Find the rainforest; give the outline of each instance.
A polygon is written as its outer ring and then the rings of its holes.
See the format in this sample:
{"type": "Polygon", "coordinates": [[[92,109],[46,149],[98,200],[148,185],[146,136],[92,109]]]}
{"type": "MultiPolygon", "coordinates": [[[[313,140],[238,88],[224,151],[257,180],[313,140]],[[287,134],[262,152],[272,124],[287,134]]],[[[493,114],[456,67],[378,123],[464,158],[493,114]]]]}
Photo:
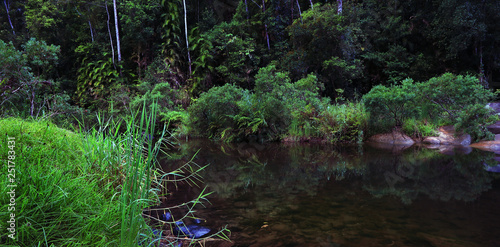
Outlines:
{"type": "MultiPolygon", "coordinates": [[[[440,235],[419,227],[418,234],[403,232],[380,234],[374,225],[377,219],[362,221],[363,229],[353,226],[362,211],[350,212],[348,204],[373,206],[395,227],[388,205],[365,201],[365,197],[388,198],[383,203],[401,204],[395,214],[404,214],[413,201],[429,207],[428,197],[471,202],[481,198],[481,191],[498,200],[498,181],[495,152],[500,151],[498,90],[500,83],[500,1],[433,0],[385,1],[371,0],[47,0],[3,0],[0,9],[0,215],[0,244],[15,246],[385,246],[396,243],[402,246],[494,246],[497,242],[489,235],[482,239],[455,237],[456,232],[440,235]],[[456,178],[474,187],[468,195],[460,194],[453,183],[433,192],[428,184],[456,178]],[[326,213],[328,223],[316,224],[322,218],[314,214],[314,222],[301,217],[313,207],[307,200],[317,201],[326,213]],[[359,195],[355,199],[327,194],[329,190],[359,195]],[[300,196],[284,189],[290,183],[307,196],[300,196]],[[283,192],[285,196],[276,202],[264,195],[283,192]],[[346,221],[328,219],[343,215],[350,215],[346,221]],[[369,142],[385,153],[378,157],[369,142]],[[297,219],[311,229],[302,231],[297,219]],[[224,214],[213,208],[218,206],[225,208],[224,214]],[[441,177],[447,171],[455,178],[441,177]],[[329,200],[344,200],[333,206],[329,200]],[[418,193],[428,196],[419,201],[418,193]]],[[[481,226],[472,218],[452,223],[481,226]]],[[[419,219],[410,214],[407,227],[413,227],[419,219]]],[[[486,219],[492,215],[478,214],[477,218],[486,219]]],[[[483,203],[478,207],[493,210],[483,203]]]]}

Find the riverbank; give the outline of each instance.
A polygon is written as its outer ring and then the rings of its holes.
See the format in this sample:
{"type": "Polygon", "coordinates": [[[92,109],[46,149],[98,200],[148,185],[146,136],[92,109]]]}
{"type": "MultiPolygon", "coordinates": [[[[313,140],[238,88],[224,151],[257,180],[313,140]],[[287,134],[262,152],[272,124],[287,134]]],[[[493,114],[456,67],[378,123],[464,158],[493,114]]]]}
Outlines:
{"type": "MultiPolygon", "coordinates": [[[[85,152],[85,137],[80,134],[59,128],[49,122],[43,121],[27,121],[14,118],[0,119],[0,135],[2,139],[0,146],[0,159],[4,165],[1,166],[0,192],[0,218],[1,222],[7,222],[10,215],[14,213],[15,229],[12,233],[14,237],[6,236],[6,231],[2,230],[1,235],[1,242],[6,245],[27,246],[35,245],[76,246],[118,246],[120,237],[120,202],[112,197],[118,192],[117,184],[124,178],[120,173],[120,166],[110,169],[117,164],[112,164],[108,167],[102,167],[96,161],[96,156],[85,152]],[[10,197],[7,193],[11,184],[15,185],[14,205],[9,205],[10,197]],[[8,169],[7,162],[16,166],[8,169]]],[[[96,153],[103,146],[95,146],[96,153]]]]}

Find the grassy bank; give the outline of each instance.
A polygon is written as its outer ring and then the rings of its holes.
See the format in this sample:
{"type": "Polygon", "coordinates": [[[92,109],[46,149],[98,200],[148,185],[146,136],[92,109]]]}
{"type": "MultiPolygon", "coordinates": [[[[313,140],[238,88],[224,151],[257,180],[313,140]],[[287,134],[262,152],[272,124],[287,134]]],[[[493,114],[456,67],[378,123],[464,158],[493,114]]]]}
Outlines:
{"type": "MultiPolygon", "coordinates": [[[[187,164],[176,170],[165,173],[155,167],[157,155],[163,142],[163,135],[151,135],[154,131],[154,114],[148,115],[143,111],[126,122],[101,121],[98,116],[98,126],[87,131],[81,130],[77,133],[60,128],[47,121],[24,120],[17,118],[0,119],[0,159],[2,163],[0,181],[1,192],[0,199],[0,222],[8,222],[13,219],[12,232],[3,230],[0,234],[0,246],[136,246],[140,243],[144,246],[156,246],[160,244],[172,246],[180,241],[192,243],[205,239],[187,239],[172,234],[170,225],[177,226],[178,222],[163,222],[150,216],[144,218],[144,209],[157,204],[168,183],[184,180],[189,181],[195,176],[199,181],[198,170],[193,170],[192,164],[187,164]],[[173,180],[165,179],[171,175],[177,178],[173,180]],[[158,227],[153,231],[152,226],[158,227]]],[[[196,205],[206,200],[207,193],[202,192],[198,197],[174,208],[187,208],[188,213],[177,221],[186,218],[195,218],[194,211],[196,205]]],[[[204,238],[228,238],[224,233],[227,229],[223,228],[204,238]]],[[[165,208],[155,210],[168,211],[172,209],[165,208]]]]}
{"type": "Polygon", "coordinates": [[[117,198],[112,198],[117,191],[113,183],[121,179],[121,174],[109,172],[104,168],[90,162],[84,148],[85,139],[82,135],[67,130],[61,129],[48,122],[42,121],[26,121],[14,118],[0,119],[0,134],[1,138],[0,153],[0,158],[2,162],[0,182],[0,216],[1,222],[7,222],[10,218],[10,212],[15,214],[16,228],[15,241],[8,237],[8,232],[2,230],[0,239],[3,244],[17,246],[118,246],[120,234],[120,204],[117,198]],[[11,190],[10,186],[8,166],[9,152],[15,150],[15,158],[10,160],[15,164],[15,178],[15,206],[9,212],[10,195],[6,193],[11,190]],[[8,145],[7,138],[16,141],[8,145]]]}

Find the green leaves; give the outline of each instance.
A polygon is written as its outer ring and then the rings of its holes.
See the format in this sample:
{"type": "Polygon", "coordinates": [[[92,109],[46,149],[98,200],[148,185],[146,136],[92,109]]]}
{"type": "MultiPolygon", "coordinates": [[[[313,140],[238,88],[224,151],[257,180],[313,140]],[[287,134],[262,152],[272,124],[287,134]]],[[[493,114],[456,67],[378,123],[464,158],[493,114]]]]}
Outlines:
{"type": "Polygon", "coordinates": [[[364,101],[368,111],[370,112],[373,119],[385,119],[385,121],[391,121],[396,126],[401,126],[405,118],[415,115],[417,105],[415,101],[416,97],[415,91],[416,89],[411,78],[403,81],[401,85],[395,85],[388,87],[381,85],[376,86],[367,94],[363,96],[364,101]]]}
{"type": "Polygon", "coordinates": [[[448,123],[455,124],[458,129],[462,129],[468,131],[473,137],[480,138],[488,136],[485,126],[493,121],[492,114],[485,107],[486,103],[493,99],[495,94],[481,86],[477,78],[470,76],[459,76],[447,73],[441,76],[432,78],[425,82],[415,83],[410,79],[406,79],[399,85],[395,85],[388,87],[381,85],[376,86],[367,94],[363,96],[367,108],[371,115],[371,121],[376,124],[382,124],[401,127],[408,119],[416,118],[417,120],[430,121],[434,124],[439,124],[448,123]]]}
{"type": "Polygon", "coordinates": [[[114,67],[112,59],[108,58],[107,60],[101,60],[94,62],[85,63],[78,69],[77,86],[77,90],[76,95],[78,99],[82,105],[87,105],[95,100],[102,100],[106,93],[106,88],[110,88],[112,86],[118,81],[119,77],[119,73],[114,67]]]}

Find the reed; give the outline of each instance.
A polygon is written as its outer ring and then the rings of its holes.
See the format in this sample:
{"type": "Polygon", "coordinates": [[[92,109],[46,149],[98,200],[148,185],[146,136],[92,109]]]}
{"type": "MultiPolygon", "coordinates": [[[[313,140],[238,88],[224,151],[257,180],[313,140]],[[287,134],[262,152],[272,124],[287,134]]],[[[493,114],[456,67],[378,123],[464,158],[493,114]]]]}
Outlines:
{"type": "MultiPolygon", "coordinates": [[[[97,115],[97,125],[87,131],[81,128],[76,132],[62,129],[45,120],[23,120],[16,118],[0,119],[0,161],[7,164],[9,148],[7,144],[7,137],[15,137],[16,191],[16,241],[7,237],[8,231],[0,231],[0,246],[137,246],[146,239],[151,240],[142,246],[158,246],[160,242],[173,245],[181,240],[174,236],[154,236],[153,231],[149,224],[153,219],[145,216],[144,211],[159,202],[159,195],[163,193],[167,183],[187,183],[196,187],[201,180],[200,171],[207,167],[197,165],[192,161],[176,170],[165,173],[156,168],[156,158],[166,138],[166,128],[153,140],[152,136],[155,130],[155,108],[148,114],[145,107],[126,120],[116,121],[111,118],[104,120],[103,115],[97,115]]],[[[10,219],[9,208],[8,166],[4,165],[0,167],[0,222],[6,222],[10,219]]],[[[186,217],[194,217],[195,208],[208,202],[206,198],[209,194],[204,190],[197,198],[177,206],[188,208],[186,217]]],[[[218,236],[229,241],[225,227],[210,236],[199,239],[182,240],[196,243],[218,236]]],[[[168,226],[176,223],[172,222],[164,222],[168,226]]]]}

